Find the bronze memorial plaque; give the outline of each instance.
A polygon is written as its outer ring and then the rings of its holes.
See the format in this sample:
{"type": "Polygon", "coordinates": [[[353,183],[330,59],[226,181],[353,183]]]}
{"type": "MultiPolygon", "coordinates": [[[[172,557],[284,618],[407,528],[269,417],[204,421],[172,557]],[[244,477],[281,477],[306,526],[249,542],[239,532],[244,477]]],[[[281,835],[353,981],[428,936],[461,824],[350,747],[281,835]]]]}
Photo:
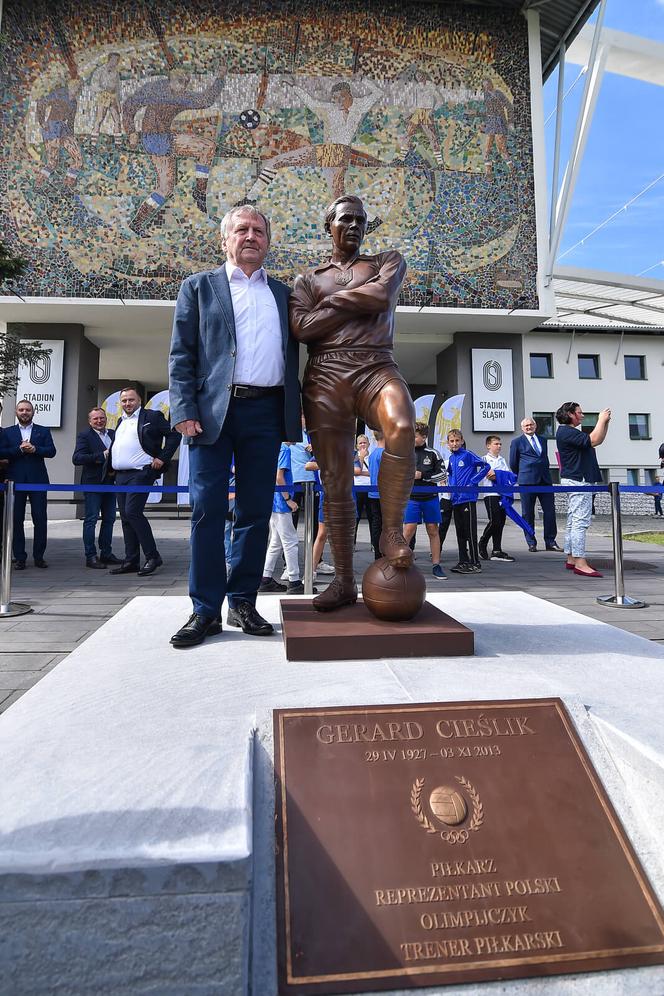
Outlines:
{"type": "Polygon", "coordinates": [[[275,711],[277,874],[280,994],[349,993],[610,969],[664,962],[664,915],[655,895],[561,700],[541,699],[275,711]]]}

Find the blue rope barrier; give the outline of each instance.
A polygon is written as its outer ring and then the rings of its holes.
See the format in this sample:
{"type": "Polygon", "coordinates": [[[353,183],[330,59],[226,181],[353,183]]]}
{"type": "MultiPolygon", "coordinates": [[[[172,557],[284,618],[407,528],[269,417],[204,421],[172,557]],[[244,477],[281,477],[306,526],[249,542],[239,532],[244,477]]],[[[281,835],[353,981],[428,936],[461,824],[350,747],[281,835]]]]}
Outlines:
{"type": "MultiPolygon", "coordinates": [[[[491,487],[480,487],[476,485],[413,486],[412,493],[419,494],[452,494],[458,492],[471,492],[481,497],[500,494],[550,493],[554,494],[575,493],[581,490],[587,493],[608,493],[609,489],[605,484],[588,485],[580,483],[578,487],[557,485],[505,486],[499,490],[491,487]]],[[[55,484],[51,483],[45,484],[15,483],[15,492],[31,492],[114,493],[149,493],[154,492],[168,494],[189,492],[189,485],[143,485],[55,484]]],[[[664,494],[664,485],[624,485],[620,484],[620,493],[664,494]]],[[[378,490],[375,485],[353,485],[353,491],[358,493],[378,490]]],[[[275,485],[274,492],[296,489],[304,482],[296,482],[291,485],[275,485]]],[[[314,490],[319,494],[322,490],[321,486],[314,482],[314,490]]],[[[6,485],[0,482],[0,492],[6,490],[6,485]]]]}

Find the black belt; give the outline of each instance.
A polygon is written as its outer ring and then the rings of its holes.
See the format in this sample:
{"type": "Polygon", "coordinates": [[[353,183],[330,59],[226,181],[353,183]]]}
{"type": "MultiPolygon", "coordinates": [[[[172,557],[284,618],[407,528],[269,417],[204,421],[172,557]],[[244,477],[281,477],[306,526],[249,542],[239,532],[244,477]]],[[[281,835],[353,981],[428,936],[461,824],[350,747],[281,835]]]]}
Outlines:
{"type": "Polygon", "coordinates": [[[232,385],[232,397],[243,399],[253,399],[276,394],[284,391],[283,386],[262,387],[258,386],[238,385],[232,385]]]}

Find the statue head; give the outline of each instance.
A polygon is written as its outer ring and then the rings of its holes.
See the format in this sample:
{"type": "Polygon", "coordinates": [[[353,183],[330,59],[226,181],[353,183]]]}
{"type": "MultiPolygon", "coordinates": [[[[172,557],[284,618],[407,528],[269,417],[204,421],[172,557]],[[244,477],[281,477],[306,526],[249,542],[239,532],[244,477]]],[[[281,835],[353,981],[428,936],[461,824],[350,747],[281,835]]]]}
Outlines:
{"type": "Polygon", "coordinates": [[[366,233],[367,221],[367,215],[360,197],[352,195],[343,195],[330,204],[325,215],[325,231],[331,235],[335,249],[347,255],[352,255],[358,251],[366,233]]]}

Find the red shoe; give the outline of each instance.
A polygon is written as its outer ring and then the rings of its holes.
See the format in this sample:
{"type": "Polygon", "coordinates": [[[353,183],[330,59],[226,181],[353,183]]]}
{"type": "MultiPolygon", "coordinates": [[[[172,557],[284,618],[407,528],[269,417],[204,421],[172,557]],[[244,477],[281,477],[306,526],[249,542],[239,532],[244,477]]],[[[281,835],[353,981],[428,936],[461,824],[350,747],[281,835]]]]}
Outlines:
{"type": "Polygon", "coordinates": [[[574,566],[574,574],[585,577],[603,577],[603,574],[593,569],[589,571],[583,571],[574,566]]]}
{"type": "Polygon", "coordinates": [[[575,565],[574,563],[566,562],[565,565],[565,569],[570,570],[575,570],[575,565]]]}

